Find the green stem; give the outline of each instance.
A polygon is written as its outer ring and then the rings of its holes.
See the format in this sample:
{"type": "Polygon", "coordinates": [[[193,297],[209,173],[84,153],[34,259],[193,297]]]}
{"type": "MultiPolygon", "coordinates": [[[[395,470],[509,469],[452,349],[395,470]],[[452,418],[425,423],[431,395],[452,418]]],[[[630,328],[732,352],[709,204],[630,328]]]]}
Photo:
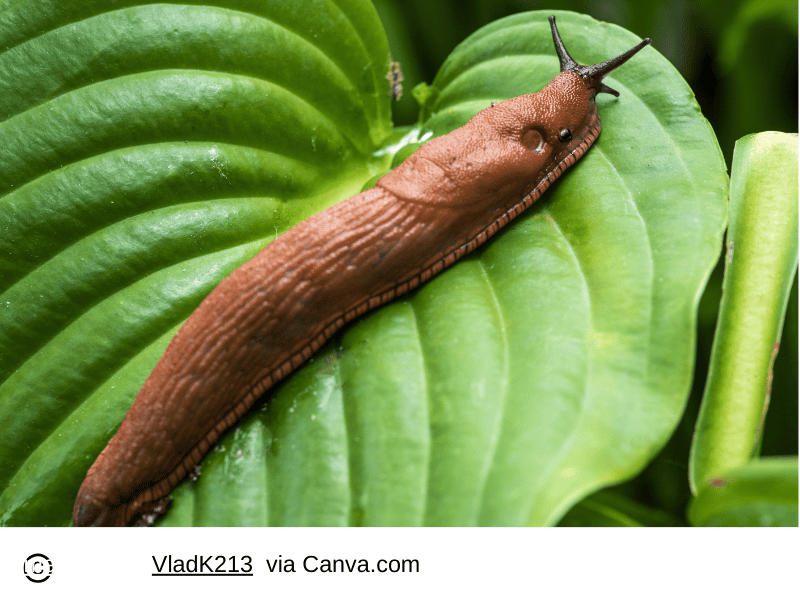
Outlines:
{"type": "Polygon", "coordinates": [[[798,261],[798,139],[796,134],[765,132],[744,137],[736,143],[733,160],[730,199],[730,224],[727,237],[727,252],[723,294],[714,342],[709,373],[690,458],[690,483],[694,494],[704,485],[722,485],[725,471],[746,463],[756,450],[769,400],[774,359],[777,353],[788,298],[798,261]]]}

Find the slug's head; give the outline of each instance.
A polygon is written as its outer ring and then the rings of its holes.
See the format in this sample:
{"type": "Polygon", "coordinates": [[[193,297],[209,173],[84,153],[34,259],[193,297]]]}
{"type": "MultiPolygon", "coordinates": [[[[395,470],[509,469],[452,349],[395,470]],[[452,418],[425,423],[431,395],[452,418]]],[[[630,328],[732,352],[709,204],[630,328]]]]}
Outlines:
{"type": "Polygon", "coordinates": [[[522,181],[543,182],[545,187],[585,153],[600,133],[600,123],[594,98],[601,92],[620,96],[617,91],[603,83],[603,78],[651,42],[645,39],[629,50],[616,57],[598,64],[588,66],[579,64],[569,55],[556,27],[554,16],[549,18],[555,48],[560,61],[561,71],[541,92],[520,96],[497,104],[475,116],[476,124],[485,122],[493,132],[497,150],[491,160],[493,166],[484,172],[499,174],[495,181],[475,182],[489,193],[509,194],[530,193],[533,187],[519,189],[522,181]]]}
{"type": "Polygon", "coordinates": [[[541,92],[516,97],[493,105],[477,114],[463,127],[426,144],[378,183],[398,197],[420,203],[503,212],[509,209],[507,202],[517,202],[539,185],[541,191],[587,151],[599,134],[600,125],[595,98],[598,93],[620,94],[602,82],[606,75],[624,63],[651,41],[646,39],[617,57],[595,65],[580,65],[568,54],[551,15],[550,22],[554,42],[562,70],[541,92]]]}

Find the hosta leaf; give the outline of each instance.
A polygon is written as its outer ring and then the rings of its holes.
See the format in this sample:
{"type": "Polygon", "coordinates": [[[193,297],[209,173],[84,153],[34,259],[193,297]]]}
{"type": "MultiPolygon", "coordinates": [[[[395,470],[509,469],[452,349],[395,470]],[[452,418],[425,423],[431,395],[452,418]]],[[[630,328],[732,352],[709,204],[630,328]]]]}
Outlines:
{"type": "MultiPolygon", "coordinates": [[[[344,525],[551,524],[588,492],[633,475],[659,450],[680,416],[690,384],[696,300],[716,258],[725,221],[726,175],[718,145],[684,81],[658,53],[648,48],[608,78],[622,97],[598,99],[604,131],[595,147],[535,206],[484,247],[412,294],[378,310],[345,330],[224,437],[202,465],[201,476],[178,487],[165,525],[344,525]]],[[[315,3],[241,2],[225,10],[292,33],[311,43],[316,61],[297,58],[297,69],[282,65],[293,51],[215,34],[218,17],[201,43],[180,38],[164,55],[137,50],[136,65],[115,70],[80,42],[40,56],[75,55],[74,89],[44,82],[32,87],[49,90],[0,124],[0,137],[16,144],[0,163],[9,193],[0,199],[3,222],[20,231],[1,248],[9,283],[0,299],[3,361],[15,357],[0,391],[6,490],[0,501],[5,524],[57,524],[67,522],[77,488],[176,328],[218,280],[291,224],[353,193],[388,162],[371,156],[386,137],[386,45],[371,7],[362,2],[337,2],[343,15],[334,26],[315,3]],[[252,47],[256,73],[235,66],[252,47]],[[327,90],[338,83],[329,64],[345,73],[338,93],[327,90]],[[49,127],[25,142],[39,123],[49,127]]],[[[445,134],[492,101],[538,90],[559,70],[544,12],[503,19],[479,31],[455,50],[428,91],[420,133],[445,134]]],[[[581,63],[601,62],[639,41],[622,29],[569,13],[556,13],[569,52],[581,63]]],[[[41,17],[46,23],[19,38],[20,18],[0,30],[29,56],[50,36],[84,40],[101,34],[68,37],[64,25],[94,23],[86,3],[69,2],[41,17]]],[[[215,7],[154,5],[109,12],[178,10],[219,12],[215,7]]],[[[15,68],[26,74],[36,61],[16,57],[15,68]]],[[[171,16],[140,19],[145,24],[179,22],[171,16]]]]}
{"type": "Polygon", "coordinates": [[[391,132],[387,81],[388,50],[378,19],[368,4],[356,1],[295,3],[222,0],[214,3],[142,5],[136,2],[6,2],[0,5],[0,224],[0,421],[5,435],[0,450],[0,507],[6,524],[49,524],[67,521],[70,501],[87,468],[115,430],[139,388],[179,325],[224,276],[298,221],[358,191],[366,179],[389,163],[371,154],[391,132]]]}
{"type": "MultiPolygon", "coordinates": [[[[686,84],[658,53],[647,48],[607,78],[608,84],[622,93],[619,99],[603,95],[597,100],[604,129],[596,146],[557,184],[547,200],[534,206],[494,243],[466,261],[479,264],[498,301],[494,313],[501,315],[509,376],[504,390],[502,416],[495,425],[494,447],[478,522],[549,524],[588,491],[631,476],[648,462],[678,422],[689,388],[693,358],[695,306],[705,280],[716,259],[725,222],[727,181],[720,151],[686,84]]],[[[437,134],[455,127],[492,101],[540,89],[558,69],[544,13],[526,13],[498,21],[477,32],[454,51],[426,93],[425,127],[437,134]]],[[[619,54],[639,40],[618,28],[568,13],[556,13],[563,38],[575,60],[590,65],[619,54]]],[[[446,286],[452,270],[432,285],[446,286]]]]}

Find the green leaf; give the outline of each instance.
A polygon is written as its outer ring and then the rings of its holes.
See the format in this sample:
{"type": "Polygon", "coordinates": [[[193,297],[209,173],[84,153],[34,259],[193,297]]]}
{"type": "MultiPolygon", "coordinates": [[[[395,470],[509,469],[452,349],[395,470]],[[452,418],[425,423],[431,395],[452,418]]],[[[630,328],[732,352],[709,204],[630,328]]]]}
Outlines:
{"type": "MultiPolygon", "coordinates": [[[[727,180],[718,146],[683,80],[656,52],[646,49],[608,78],[609,85],[622,93],[620,99],[598,98],[603,131],[596,146],[556,184],[549,198],[523,215],[495,243],[455,268],[465,270],[475,261],[495,293],[504,328],[509,370],[493,461],[486,487],[497,492],[484,499],[480,522],[550,524],[585,493],[631,476],[649,461],[667,438],[681,415],[691,379],[696,302],[716,258],[725,223],[727,180]],[[516,488],[520,496],[509,498],[509,490],[516,488]]],[[[455,50],[431,85],[439,91],[423,109],[424,127],[438,134],[461,124],[492,101],[540,89],[559,70],[544,12],[507,17],[480,30],[455,50]]],[[[638,42],[633,35],[578,15],[556,13],[563,38],[575,60],[590,65],[618,54],[638,42]]],[[[452,271],[430,285],[444,288],[452,271]]]]}
{"type": "MultiPolygon", "coordinates": [[[[199,479],[181,484],[163,525],[552,525],[583,495],[634,475],[657,453],[681,415],[691,378],[696,302],[718,253],[725,222],[727,181],[719,147],[683,79],[656,51],[647,48],[607,79],[622,97],[598,99],[604,130],[597,144],[542,200],[486,245],[418,290],[349,326],[229,432],[203,463],[199,479]]],[[[4,477],[11,483],[0,499],[4,524],[64,524],[84,474],[118,424],[172,334],[212,285],[288,226],[358,191],[371,176],[387,168],[398,137],[388,138],[387,51],[374,12],[365,2],[337,3],[348,7],[335,25],[308,5],[269,15],[265,25],[292,32],[322,54],[320,71],[297,73],[305,55],[263,46],[252,54],[264,75],[227,73],[228,64],[187,68],[181,37],[158,64],[118,76],[93,76],[94,65],[80,66],[81,41],[41,56],[75,55],[75,72],[93,82],[39,101],[0,124],[0,138],[18,144],[0,166],[3,178],[26,168],[31,175],[0,200],[4,220],[23,231],[1,249],[10,280],[9,334],[0,351],[19,359],[0,390],[4,477]],[[64,122],[57,140],[21,139],[62,102],[64,122]],[[284,70],[304,82],[283,81],[272,94],[270,51],[298,65],[284,70]],[[329,64],[349,75],[337,109],[328,88],[335,84],[329,64]],[[44,189],[25,205],[12,199],[36,184],[44,189]],[[292,96],[293,85],[306,85],[319,103],[292,96]],[[183,87],[161,78],[188,69],[183,87]],[[144,167],[158,157],[160,179],[144,167]],[[75,189],[105,192],[86,201],[75,189]],[[126,152],[144,153],[137,164],[126,152]]],[[[538,90],[559,71],[544,11],[496,21],[467,39],[453,53],[427,91],[421,130],[403,138],[407,144],[448,132],[493,101],[538,90]]],[[[570,13],[556,13],[566,45],[580,63],[602,62],[639,41],[623,29],[570,13]]],[[[34,45],[65,35],[59,25],[84,26],[119,11],[88,17],[84,3],[68,3],[76,12],[33,1],[59,13],[49,33],[14,43],[34,45]]],[[[236,61],[250,44],[218,36],[212,29],[199,47],[236,61]]],[[[250,33],[256,6],[275,12],[280,4],[252,3],[241,34],[250,33]]],[[[156,5],[125,10],[174,11],[172,5],[156,5]]],[[[0,31],[18,31],[22,18],[0,31]]],[[[19,73],[34,68],[19,58],[19,73]]],[[[219,11],[206,5],[180,10],[219,11]]]]}
{"type": "Polygon", "coordinates": [[[797,134],[766,132],[742,138],[736,144],[731,181],[731,221],[728,233],[724,287],[707,382],[690,457],[690,481],[695,494],[731,469],[747,462],[756,451],[770,397],[773,365],[778,352],[786,306],[798,263],[798,159],[797,134]]]}
{"type": "Polygon", "coordinates": [[[558,524],[561,527],[670,527],[685,526],[685,523],[670,514],[639,503],[613,490],[601,490],[584,499],[569,510],[558,524]]]}
{"type": "Polygon", "coordinates": [[[704,485],[692,501],[688,513],[689,520],[696,526],[739,527],[798,527],[798,462],[796,458],[770,458],[754,460],[729,470],[717,479],[713,485],[704,485]]]}
{"type": "Polygon", "coordinates": [[[136,6],[137,2],[59,2],[3,3],[0,26],[0,206],[0,418],[5,436],[0,451],[0,511],[6,524],[54,524],[69,519],[71,499],[87,469],[114,431],[175,330],[221,279],[297,222],[359,191],[365,179],[387,167],[390,158],[371,155],[391,132],[387,81],[388,52],[375,11],[363,1],[289,3],[222,0],[210,5],[163,4],[136,6]]]}

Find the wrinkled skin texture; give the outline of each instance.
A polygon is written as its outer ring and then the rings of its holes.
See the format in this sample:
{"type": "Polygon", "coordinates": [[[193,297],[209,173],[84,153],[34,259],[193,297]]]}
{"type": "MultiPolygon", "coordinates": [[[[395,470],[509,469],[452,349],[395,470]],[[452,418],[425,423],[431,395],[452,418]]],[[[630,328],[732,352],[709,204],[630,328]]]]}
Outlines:
{"type": "Polygon", "coordinates": [[[346,322],[420,285],[481,244],[524,209],[531,205],[560,174],[579,159],[599,135],[600,125],[594,98],[598,88],[574,72],[562,72],[539,93],[516,97],[483,110],[461,128],[430,142],[377,182],[376,186],[300,223],[219,284],[180,329],[140,391],[117,432],[89,470],[76,499],[72,522],[78,526],[125,526],[146,514],[166,511],[165,496],[197,465],[222,433],[237,421],[259,396],[306,361],[346,322]]]}
{"type": "Polygon", "coordinates": [[[511,201],[518,200],[538,183],[547,169],[577,146],[596,110],[593,90],[587,89],[580,77],[573,73],[561,73],[539,93],[520,96],[497,104],[480,112],[465,125],[445,136],[431,140],[377,183],[400,200],[418,203],[447,210],[503,212],[511,201]],[[573,133],[573,141],[566,144],[559,141],[559,132],[566,128],[573,133]],[[544,147],[537,153],[538,142],[543,139],[544,147]]]}

